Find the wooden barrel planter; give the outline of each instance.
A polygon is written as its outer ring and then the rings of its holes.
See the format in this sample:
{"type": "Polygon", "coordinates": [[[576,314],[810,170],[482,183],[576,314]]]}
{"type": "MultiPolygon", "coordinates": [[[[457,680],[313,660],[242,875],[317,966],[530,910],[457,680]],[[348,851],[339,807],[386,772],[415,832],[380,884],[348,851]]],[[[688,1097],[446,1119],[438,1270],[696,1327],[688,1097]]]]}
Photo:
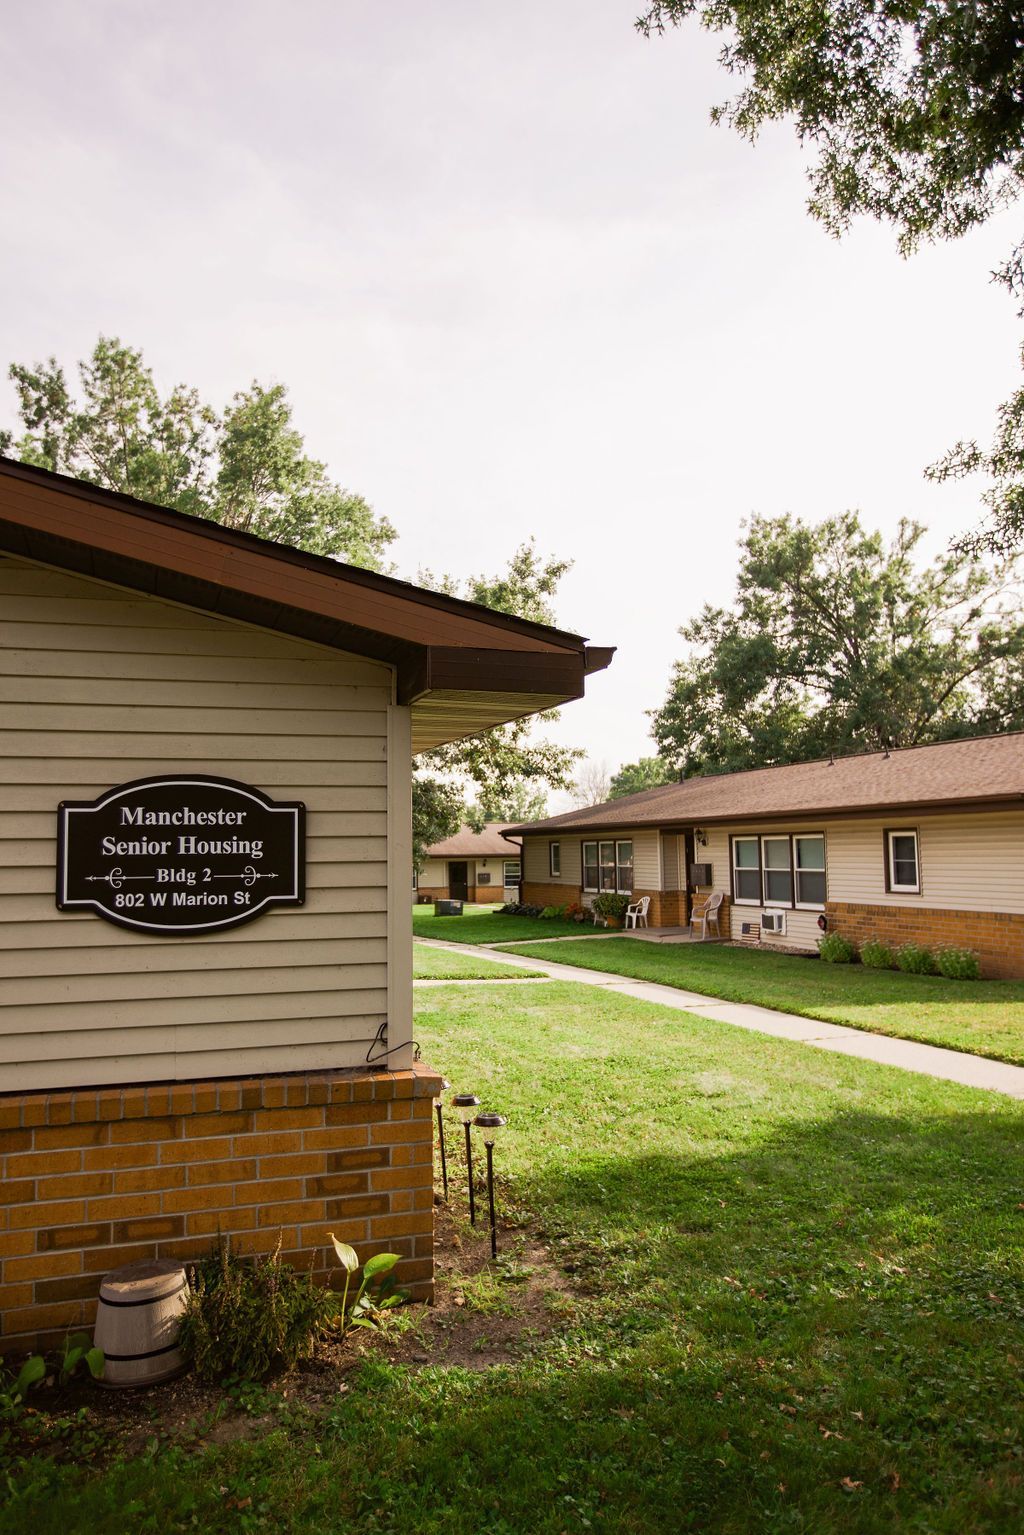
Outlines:
{"type": "Polygon", "coordinates": [[[105,1363],[102,1384],[111,1387],[141,1387],[168,1380],[186,1367],[178,1342],[181,1314],[187,1302],[188,1286],[183,1266],[170,1259],[132,1264],[109,1272],[102,1281],[94,1337],[95,1345],[104,1351],[105,1363]]]}

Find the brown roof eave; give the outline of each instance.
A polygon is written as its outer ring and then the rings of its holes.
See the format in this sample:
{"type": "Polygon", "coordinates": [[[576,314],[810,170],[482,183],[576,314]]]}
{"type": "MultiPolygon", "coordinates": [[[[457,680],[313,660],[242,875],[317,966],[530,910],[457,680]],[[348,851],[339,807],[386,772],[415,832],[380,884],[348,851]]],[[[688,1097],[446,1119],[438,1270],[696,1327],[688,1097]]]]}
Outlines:
{"type": "Polygon", "coordinates": [[[733,825],[778,823],[818,819],[867,818],[882,816],[907,816],[944,811],[969,813],[1024,809],[1024,794],[975,799],[951,798],[936,800],[921,800],[851,806],[832,806],[801,808],[785,811],[746,812],[729,814],[705,814],[681,818],[642,819],[565,824],[541,823],[506,828],[506,835],[552,835],[559,833],[620,832],[626,830],[659,830],[682,831],[706,825],[733,825]]]}
{"type": "MultiPolygon", "coordinates": [[[[479,604],[424,589],[397,579],[223,527],[206,519],[164,508],[60,474],[0,457],[0,486],[23,486],[25,494],[46,500],[67,497],[96,507],[135,523],[142,519],[155,527],[204,541],[226,558],[243,552],[273,560],[277,565],[346,582],[379,594],[383,598],[405,601],[469,624],[485,623],[489,629],[537,641],[539,649],[552,647],[587,654],[583,636],[498,611],[479,604]]],[[[7,506],[1,515],[9,535],[32,530],[96,553],[100,551],[95,537],[76,537],[76,520],[70,515],[62,527],[57,516],[44,516],[38,521],[6,497],[7,506]]],[[[106,579],[99,570],[86,572],[82,558],[65,566],[106,579]]],[[[116,528],[109,524],[104,535],[110,544],[117,545],[116,528]]],[[[107,547],[104,553],[130,558],[130,550],[107,547]]],[[[153,569],[167,569],[166,564],[154,562],[153,569]]],[[[28,557],[42,559],[42,555],[24,551],[28,557]]],[[[65,563],[51,558],[47,563],[65,563]]]]}

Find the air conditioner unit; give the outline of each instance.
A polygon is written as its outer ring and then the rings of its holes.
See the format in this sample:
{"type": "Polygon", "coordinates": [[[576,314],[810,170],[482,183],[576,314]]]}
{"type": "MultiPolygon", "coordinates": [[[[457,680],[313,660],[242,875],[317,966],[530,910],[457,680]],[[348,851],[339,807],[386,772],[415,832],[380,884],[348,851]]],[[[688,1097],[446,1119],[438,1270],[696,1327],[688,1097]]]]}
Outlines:
{"type": "Polygon", "coordinates": [[[776,911],[766,911],[761,914],[761,929],[763,933],[784,935],[786,931],[786,911],[780,910],[776,911]]]}

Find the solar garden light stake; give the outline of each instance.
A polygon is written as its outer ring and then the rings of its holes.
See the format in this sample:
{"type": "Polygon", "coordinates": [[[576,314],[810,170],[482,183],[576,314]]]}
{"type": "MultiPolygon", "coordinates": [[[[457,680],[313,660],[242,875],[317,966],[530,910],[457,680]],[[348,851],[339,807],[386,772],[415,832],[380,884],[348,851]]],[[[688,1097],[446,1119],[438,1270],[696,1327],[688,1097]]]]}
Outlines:
{"type": "Polygon", "coordinates": [[[439,1093],[434,1102],[437,1120],[443,1189],[443,1196],[446,1203],[448,1198],[448,1182],[446,1162],[446,1153],[443,1114],[443,1094],[449,1090],[452,1084],[446,1079],[442,1079],[439,1093]]]}
{"type": "Polygon", "coordinates": [[[493,1168],[493,1147],[496,1136],[503,1129],[507,1122],[502,1115],[492,1112],[484,1112],[476,1116],[474,1123],[482,1132],[485,1144],[487,1161],[487,1182],[489,1207],[492,1260],[497,1255],[493,1168]]]}
{"type": "Polygon", "coordinates": [[[473,1182],[471,1136],[471,1125],[474,1118],[475,1110],[479,1108],[480,1100],[475,1094],[459,1093],[453,1096],[452,1103],[464,1125],[469,1196],[470,1222],[475,1226],[475,1200],[473,1182]]]}

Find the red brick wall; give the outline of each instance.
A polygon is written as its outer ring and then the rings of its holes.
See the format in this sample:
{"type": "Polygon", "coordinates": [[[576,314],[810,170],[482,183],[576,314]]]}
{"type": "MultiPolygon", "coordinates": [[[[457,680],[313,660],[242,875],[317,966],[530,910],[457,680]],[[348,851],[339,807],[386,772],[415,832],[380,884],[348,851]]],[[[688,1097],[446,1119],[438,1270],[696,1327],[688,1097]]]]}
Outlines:
{"type": "Polygon", "coordinates": [[[284,1259],[308,1265],[311,1250],[319,1249],[314,1273],[338,1281],[338,1264],[327,1262],[328,1231],[355,1246],[362,1261],[383,1249],[402,1253],[395,1277],[419,1299],[431,1298],[433,1279],[433,1100],[441,1079],[421,1067],[413,1071],[344,1072],[0,1097],[0,1352],[50,1346],[76,1326],[92,1327],[101,1276],[121,1264],[153,1258],[194,1258],[209,1250],[219,1231],[231,1236],[240,1252],[269,1252],[282,1234],[284,1259]]]}
{"type": "Polygon", "coordinates": [[[544,906],[559,906],[582,902],[582,891],[580,887],[567,884],[547,884],[530,882],[522,884],[522,903],[544,906]]]}
{"type": "Polygon", "coordinates": [[[994,978],[1024,978],[1024,915],[931,909],[912,906],[828,902],[826,908],[830,930],[839,932],[859,945],[870,939],[877,939],[894,946],[909,942],[920,943],[932,948],[951,947],[971,949],[979,954],[983,976],[994,978]]]}

